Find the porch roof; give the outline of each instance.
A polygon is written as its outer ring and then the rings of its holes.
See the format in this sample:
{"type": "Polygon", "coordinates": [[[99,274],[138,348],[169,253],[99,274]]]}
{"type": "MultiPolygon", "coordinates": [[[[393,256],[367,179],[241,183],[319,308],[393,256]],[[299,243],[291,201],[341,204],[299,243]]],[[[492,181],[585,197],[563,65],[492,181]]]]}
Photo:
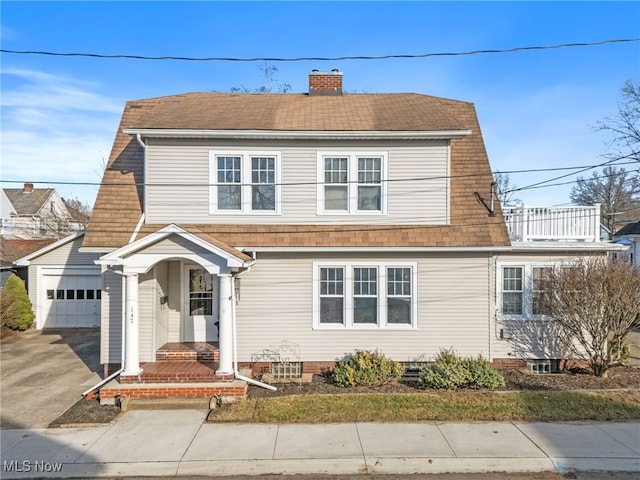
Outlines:
{"type": "MultiPolygon", "coordinates": [[[[238,268],[247,266],[253,262],[252,257],[230,246],[216,238],[203,232],[199,231],[195,228],[186,229],[176,225],[172,224],[159,229],[107,254],[102,256],[95,263],[105,265],[125,265],[127,259],[138,253],[141,253],[150,247],[171,236],[176,235],[183,238],[192,244],[197,246],[225,260],[228,267],[230,268],[234,267],[238,268]]],[[[174,252],[165,254],[168,257],[176,256],[174,252]]]]}

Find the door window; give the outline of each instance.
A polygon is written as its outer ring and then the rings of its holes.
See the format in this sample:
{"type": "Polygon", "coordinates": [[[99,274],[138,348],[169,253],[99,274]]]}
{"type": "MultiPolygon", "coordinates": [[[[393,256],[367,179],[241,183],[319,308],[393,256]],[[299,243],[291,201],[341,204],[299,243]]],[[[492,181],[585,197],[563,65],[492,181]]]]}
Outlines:
{"type": "Polygon", "coordinates": [[[208,315],[212,315],[213,309],[213,277],[203,269],[189,269],[189,290],[190,316],[208,315]]]}

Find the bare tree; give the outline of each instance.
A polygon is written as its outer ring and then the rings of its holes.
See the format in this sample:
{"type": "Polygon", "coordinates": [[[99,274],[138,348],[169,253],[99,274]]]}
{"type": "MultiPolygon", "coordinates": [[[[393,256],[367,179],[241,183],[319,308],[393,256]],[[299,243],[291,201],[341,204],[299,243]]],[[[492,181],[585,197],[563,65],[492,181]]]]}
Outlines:
{"type": "Polygon", "coordinates": [[[499,201],[502,207],[511,206],[521,202],[520,199],[515,197],[515,193],[517,186],[511,183],[510,176],[506,173],[498,172],[494,172],[493,176],[497,187],[499,201]]]}
{"type": "Polygon", "coordinates": [[[88,203],[84,202],[76,197],[69,199],[62,198],[72,218],[72,220],[84,226],[88,224],[92,210],[90,205],[88,203]]]}
{"type": "Polygon", "coordinates": [[[610,264],[602,257],[596,258],[590,257],[577,259],[557,269],[550,269],[546,278],[545,293],[543,300],[544,306],[555,325],[567,350],[575,358],[586,359],[595,375],[606,378],[609,368],[620,361],[624,345],[631,330],[640,326],[640,270],[629,263],[619,262],[610,264]]]}
{"type": "Polygon", "coordinates": [[[612,166],[608,166],[603,169],[602,173],[594,172],[590,178],[577,177],[576,185],[571,189],[570,198],[573,203],[580,205],[591,205],[595,203],[601,203],[601,223],[607,227],[612,233],[628,222],[637,220],[640,213],[640,177],[629,173],[625,169],[612,166]]]}
{"type": "Polygon", "coordinates": [[[606,117],[598,123],[597,129],[609,133],[611,137],[609,144],[613,151],[606,155],[612,159],[630,159],[640,162],[640,84],[632,80],[627,80],[621,90],[621,99],[618,103],[618,110],[616,114],[610,117],[606,117]]]}
{"type": "Polygon", "coordinates": [[[269,64],[265,61],[262,65],[258,65],[258,69],[262,76],[262,85],[259,87],[251,89],[243,85],[235,86],[230,88],[231,93],[273,93],[274,90],[280,93],[288,93],[291,89],[291,85],[287,83],[278,83],[275,75],[278,69],[275,65],[269,64]]]}

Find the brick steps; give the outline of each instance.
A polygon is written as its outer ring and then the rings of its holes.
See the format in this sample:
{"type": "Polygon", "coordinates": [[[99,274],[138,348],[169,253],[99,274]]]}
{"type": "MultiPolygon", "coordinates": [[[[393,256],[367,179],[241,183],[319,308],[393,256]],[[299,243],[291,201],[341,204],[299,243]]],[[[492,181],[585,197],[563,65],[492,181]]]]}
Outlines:
{"type": "Polygon", "coordinates": [[[142,365],[142,371],[139,375],[131,376],[120,376],[120,383],[124,384],[149,383],[194,383],[205,382],[228,381],[233,380],[233,375],[218,375],[215,373],[218,367],[218,362],[208,362],[189,360],[173,360],[169,361],[162,361],[147,363],[142,365]]]}
{"type": "Polygon", "coordinates": [[[213,343],[195,342],[189,343],[168,343],[159,348],[156,353],[156,362],[169,361],[176,361],[185,360],[204,362],[215,362],[219,361],[219,350],[217,344],[213,343]]]}
{"type": "Polygon", "coordinates": [[[100,402],[106,404],[115,404],[117,399],[121,403],[126,399],[180,399],[209,398],[217,396],[229,399],[246,397],[247,382],[235,380],[234,375],[217,375],[216,371],[219,365],[219,352],[217,344],[207,343],[166,343],[156,353],[156,361],[141,364],[142,372],[137,375],[121,375],[118,381],[112,381],[100,389],[100,402]]]}
{"type": "Polygon", "coordinates": [[[219,396],[223,399],[229,400],[246,398],[247,382],[236,380],[222,382],[200,383],[173,383],[123,384],[114,380],[100,389],[100,404],[116,404],[117,399],[120,403],[125,399],[189,398],[210,397],[219,396]]]}

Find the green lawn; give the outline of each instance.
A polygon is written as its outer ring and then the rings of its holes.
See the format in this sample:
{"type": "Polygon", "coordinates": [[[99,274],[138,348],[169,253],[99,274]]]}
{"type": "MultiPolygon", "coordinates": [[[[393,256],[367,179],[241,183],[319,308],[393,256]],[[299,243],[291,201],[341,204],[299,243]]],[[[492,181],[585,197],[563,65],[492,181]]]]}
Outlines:
{"type": "Polygon", "coordinates": [[[586,393],[568,392],[481,392],[461,395],[453,393],[430,394],[359,394],[321,395],[298,395],[244,400],[213,411],[208,420],[219,422],[304,423],[357,422],[466,421],[569,421],[582,420],[605,421],[624,421],[640,419],[640,392],[590,392],[586,393]]]}

